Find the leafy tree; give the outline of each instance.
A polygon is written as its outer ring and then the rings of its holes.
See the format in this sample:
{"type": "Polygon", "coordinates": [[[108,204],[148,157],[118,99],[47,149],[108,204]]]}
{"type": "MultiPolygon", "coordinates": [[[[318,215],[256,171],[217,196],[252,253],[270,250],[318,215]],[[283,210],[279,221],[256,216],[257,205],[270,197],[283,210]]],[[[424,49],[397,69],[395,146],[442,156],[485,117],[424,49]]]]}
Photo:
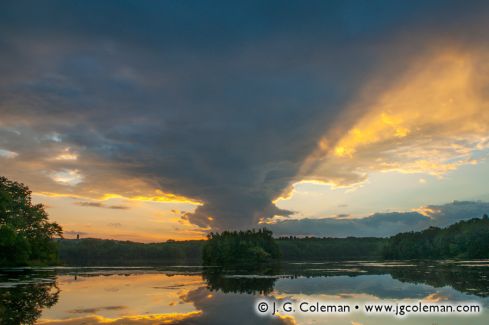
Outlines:
{"type": "Polygon", "coordinates": [[[205,243],[203,251],[203,261],[205,265],[233,265],[252,266],[270,262],[278,259],[280,255],[280,250],[272,236],[272,232],[266,229],[261,229],[257,231],[253,230],[243,231],[225,231],[221,233],[210,233],[208,236],[208,241],[205,243]]]}
{"type": "Polygon", "coordinates": [[[9,180],[4,177],[0,177],[0,265],[23,265],[31,263],[54,263],[57,259],[57,251],[56,244],[53,240],[54,237],[62,236],[62,229],[57,223],[49,222],[47,214],[42,204],[33,204],[31,198],[31,192],[28,187],[21,183],[9,180]]]}

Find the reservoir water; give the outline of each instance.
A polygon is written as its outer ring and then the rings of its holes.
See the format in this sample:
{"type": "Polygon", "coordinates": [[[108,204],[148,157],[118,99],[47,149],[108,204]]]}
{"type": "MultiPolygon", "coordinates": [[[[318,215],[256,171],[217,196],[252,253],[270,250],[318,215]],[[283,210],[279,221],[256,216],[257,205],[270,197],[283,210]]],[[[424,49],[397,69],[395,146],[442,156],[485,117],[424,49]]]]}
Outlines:
{"type": "Polygon", "coordinates": [[[337,262],[285,263],[277,267],[253,271],[243,269],[223,270],[217,267],[209,268],[182,265],[155,267],[87,267],[25,268],[0,269],[0,324],[211,324],[346,324],[350,325],[415,324],[440,325],[489,324],[489,261],[484,261],[384,262],[358,261],[337,262]],[[364,312],[365,304],[393,304],[473,304],[481,307],[480,313],[462,314],[410,314],[402,316],[391,314],[375,314],[364,312]],[[299,303],[353,306],[349,313],[334,313],[288,312],[280,309],[286,301],[299,310],[299,303]],[[259,302],[268,302],[270,309],[261,313],[256,310],[259,302]],[[272,315],[272,306],[274,302],[279,312],[272,315]]]}

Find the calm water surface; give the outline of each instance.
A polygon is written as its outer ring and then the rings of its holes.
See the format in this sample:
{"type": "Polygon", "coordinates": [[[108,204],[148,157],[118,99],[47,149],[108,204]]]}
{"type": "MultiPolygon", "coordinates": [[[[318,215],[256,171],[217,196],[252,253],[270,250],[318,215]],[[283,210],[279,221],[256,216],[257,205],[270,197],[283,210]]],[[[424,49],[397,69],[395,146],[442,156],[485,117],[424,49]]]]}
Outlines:
{"type": "Polygon", "coordinates": [[[51,268],[0,269],[0,324],[221,324],[346,324],[350,325],[371,324],[438,324],[489,324],[489,261],[479,261],[397,262],[287,263],[278,268],[251,272],[244,270],[223,271],[218,268],[205,268],[189,266],[174,266],[155,268],[51,268]],[[372,302],[396,303],[401,302],[477,302],[483,307],[482,313],[470,316],[410,315],[401,319],[394,316],[366,314],[360,310],[345,314],[299,314],[259,315],[256,311],[256,302],[263,299],[281,302],[320,301],[350,305],[372,302]]]}

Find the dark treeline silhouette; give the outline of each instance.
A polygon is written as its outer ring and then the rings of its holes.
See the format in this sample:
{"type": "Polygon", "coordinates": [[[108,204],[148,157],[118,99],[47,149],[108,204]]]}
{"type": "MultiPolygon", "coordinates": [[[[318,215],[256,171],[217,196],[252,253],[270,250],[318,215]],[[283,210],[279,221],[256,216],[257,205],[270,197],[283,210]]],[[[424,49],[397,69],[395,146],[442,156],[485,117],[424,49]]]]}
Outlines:
{"type": "Polygon", "coordinates": [[[342,238],[321,238],[307,237],[303,238],[287,237],[280,237],[277,242],[284,260],[293,260],[297,261],[304,260],[337,260],[380,259],[382,256],[382,250],[387,239],[381,238],[358,238],[354,237],[342,238]]]}
{"type": "Polygon", "coordinates": [[[225,231],[221,233],[210,233],[207,240],[204,245],[203,252],[203,261],[204,265],[253,265],[267,263],[277,261],[280,256],[280,250],[270,231],[266,229],[260,229],[257,231],[253,230],[243,231],[232,231],[234,232],[225,231]]]}
{"type": "Polygon", "coordinates": [[[68,265],[81,265],[85,266],[106,265],[158,265],[178,263],[181,264],[200,264],[202,259],[202,249],[204,241],[195,240],[187,241],[174,241],[170,240],[164,243],[150,243],[146,244],[127,241],[106,240],[87,238],[88,239],[70,240],[59,240],[59,254],[61,262],[68,265]]]}
{"type": "Polygon", "coordinates": [[[51,239],[62,235],[62,229],[57,223],[50,222],[42,204],[32,204],[31,197],[31,192],[28,187],[21,183],[9,180],[4,177],[0,177],[0,266],[44,265],[57,263],[57,252],[56,243],[51,239]]]}
{"type": "Polygon", "coordinates": [[[408,232],[398,234],[389,238],[384,246],[383,255],[384,259],[434,259],[457,258],[475,259],[482,258],[489,258],[489,218],[485,214],[482,219],[478,218],[458,222],[444,229],[432,227],[420,232],[408,232]]]}
{"type": "MultiPolygon", "coordinates": [[[[63,239],[58,242],[60,260],[63,265],[97,266],[110,265],[165,265],[179,263],[195,265],[202,263],[205,240],[179,241],[170,241],[163,243],[157,243],[147,244],[134,242],[86,238],[77,240],[73,239],[63,239]]],[[[387,239],[375,238],[283,238],[274,240],[280,252],[280,260],[285,261],[341,260],[378,259],[382,257],[382,245],[387,239]]],[[[230,252],[236,255],[238,253],[230,252]]]]}
{"type": "Polygon", "coordinates": [[[351,237],[347,238],[281,237],[274,240],[270,231],[258,231],[224,232],[220,234],[211,234],[208,241],[203,240],[185,241],[169,241],[165,243],[146,244],[124,241],[93,239],[67,240],[59,240],[59,253],[61,262],[66,265],[150,265],[183,263],[196,265],[202,263],[214,265],[253,265],[277,259],[278,255],[281,261],[317,261],[401,259],[489,258],[489,219],[484,216],[483,218],[461,221],[445,229],[429,228],[420,232],[401,233],[390,238],[361,238],[351,237]]]}

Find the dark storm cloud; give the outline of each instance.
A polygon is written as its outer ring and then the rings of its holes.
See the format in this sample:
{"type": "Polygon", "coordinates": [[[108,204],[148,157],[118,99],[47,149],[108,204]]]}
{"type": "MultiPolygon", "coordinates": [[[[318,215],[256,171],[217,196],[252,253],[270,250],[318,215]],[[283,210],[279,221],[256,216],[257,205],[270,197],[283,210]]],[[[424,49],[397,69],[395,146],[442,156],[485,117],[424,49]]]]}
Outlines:
{"type": "Polygon", "coordinates": [[[489,214],[489,202],[475,201],[454,201],[454,202],[442,205],[430,205],[426,206],[427,215],[433,220],[433,224],[440,227],[445,227],[458,221],[467,219],[480,217],[485,214],[489,214]]]}
{"type": "Polygon", "coordinates": [[[281,221],[275,224],[267,225],[267,228],[271,229],[276,236],[304,236],[327,237],[384,237],[393,235],[400,232],[425,229],[429,226],[430,222],[429,218],[416,212],[399,213],[395,212],[391,213],[378,213],[368,217],[360,219],[346,219],[330,218],[289,220],[281,221]]]}
{"type": "MultiPolygon", "coordinates": [[[[143,180],[165,191],[201,200],[204,204],[185,217],[192,223],[217,229],[252,227],[261,218],[292,213],[277,208],[272,202],[295,178],[305,158],[315,149],[318,139],[330,128],[349,123],[348,117],[341,121],[343,110],[376,72],[392,76],[404,69],[408,60],[427,47],[433,38],[462,39],[466,42],[484,37],[477,23],[488,12],[483,4],[443,1],[377,2],[367,3],[340,1],[285,2],[279,1],[214,2],[184,1],[164,2],[142,1],[88,1],[78,2],[56,1],[3,1],[0,7],[0,95],[1,127],[35,133],[39,139],[55,132],[61,141],[83,153],[79,160],[69,163],[85,178],[73,191],[89,191],[88,187],[104,186],[116,182],[104,172],[116,170],[122,175],[143,180]]],[[[7,172],[15,169],[15,163],[37,152],[40,141],[12,148],[19,134],[11,132],[2,140],[5,149],[20,153],[4,168],[7,172]]]]}
{"type": "Polygon", "coordinates": [[[445,227],[461,220],[465,220],[473,218],[480,218],[485,214],[489,214],[489,203],[477,201],[455,201],[451,203],[440,205],[431,205],[424,207],[425,215],[415,212],[400,212],[376,213],[366,218],[356,219],[323,218],[317,219],[285,220],[268,226],[277,236],[307,236],[330,237],[385,237],[394,235],[401,232],[416,231],[422,230],[432,226],[441,227],[445,227]]]}

